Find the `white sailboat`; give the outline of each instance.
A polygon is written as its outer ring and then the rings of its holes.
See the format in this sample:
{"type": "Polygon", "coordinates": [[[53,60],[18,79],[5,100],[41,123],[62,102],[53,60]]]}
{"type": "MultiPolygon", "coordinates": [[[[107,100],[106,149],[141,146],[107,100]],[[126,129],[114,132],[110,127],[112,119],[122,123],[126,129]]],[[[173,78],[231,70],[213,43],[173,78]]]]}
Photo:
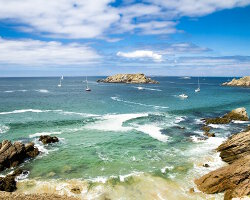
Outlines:
{"type": "Polygon", "coordinates": [[[87,75],[86,78],[86,89],[84,90],[88,91],[92,91],[91,90],[88,85],[87,75]]]}
{"type": "Polygon", "coordinates": [[[61,80],[65,79],[63,78],[65,77],[61,76],[61,80]]]}
{"type": "Polygon", "coordinates": [[[188,95],[184,94],[180,94],[179,97],[183,99],[189,98],[188,97],[188,95]]]}
{"type": "Polygon", "coordinates": [[[61,87],[62,85],[62,78],[60,78],[60,83],[59,81],[58,87],[61,87]]]}
{"type": "Polygon", "coordinates": [[[200,88],[199,77],[198,78],[198,87],[199,88],[195,89],[196,94],[198,92],[200,92],[200,88]]]}

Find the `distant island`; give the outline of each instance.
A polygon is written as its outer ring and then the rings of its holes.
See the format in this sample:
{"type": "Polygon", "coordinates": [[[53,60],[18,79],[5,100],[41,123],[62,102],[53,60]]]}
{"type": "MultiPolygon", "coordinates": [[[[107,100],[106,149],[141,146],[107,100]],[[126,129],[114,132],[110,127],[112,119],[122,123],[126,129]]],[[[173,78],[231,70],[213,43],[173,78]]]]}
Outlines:
{"type": "Polygon", "coordinates": [[[152,78],[147,77],[143,74],[141,73],[137,73],[139,74],[118,74],[111,76],[110,76],[105,79],[96,80],[98,81],[96,82],[111,83],[120,83],[137,84],[159,84],[159,82],[151,79],[152,78]]]}
{"type": "Polygon", "coordinates": [[[222,85],[224,86],[228,86],[241,87],[250,87],[250,76],[246,76],[239,79],[235,79],[235,77],[232,81],[223,83],[222,85]]]}

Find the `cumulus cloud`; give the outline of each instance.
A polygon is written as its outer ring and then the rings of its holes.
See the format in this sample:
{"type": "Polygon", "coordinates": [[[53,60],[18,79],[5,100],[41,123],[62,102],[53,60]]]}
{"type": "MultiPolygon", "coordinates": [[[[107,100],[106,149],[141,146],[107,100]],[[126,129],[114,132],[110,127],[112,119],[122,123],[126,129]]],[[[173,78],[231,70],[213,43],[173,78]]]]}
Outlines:
{"type": "Polygon", "coordinates": [[[9,0],[0,0],[0,20],[7,20],[14,23],[19,30],[27,32],[35,32],[50,37],[73,38],[107,38],[108,34],[124,33],[128,32],[146,34],[170,34],[176,32],[176,26],[178,19],[182,16],[189,16],[194,17],[209,14],[219,10],[245,6],[250,4],[250,0],[174,0],[143,0],[138,3],[132,0],[125,4],[114,6],[114,0],[92,0],[90,1],[82,0],[9,0]]]}
{"type": "Polygon", "coordinates": [[[117,56],[128,58],[148,58],[152,59],[156,62],[161,62],[162,60],[162,55],[152,52],[154,51],[142,50],[136,50],[138,51],[129,52],[125,53],[123,52],[119,52],[118,51],[117,56]]]}
{"type": "Polygon", "coordinates": [[[47,42],[42,41],[29,39],[23,40],[8,40],[0,38],[0,63],[10,64],[25,65],[33,66],[36,65],[45,65],[43,64],[52,65],[82,65],[91,63],[96,61],[101,58],[94,50],[89,47],[85,45],[77,44],[76,43],[64,44],[60,42],[53,42],[55,41],[47,42]]]}

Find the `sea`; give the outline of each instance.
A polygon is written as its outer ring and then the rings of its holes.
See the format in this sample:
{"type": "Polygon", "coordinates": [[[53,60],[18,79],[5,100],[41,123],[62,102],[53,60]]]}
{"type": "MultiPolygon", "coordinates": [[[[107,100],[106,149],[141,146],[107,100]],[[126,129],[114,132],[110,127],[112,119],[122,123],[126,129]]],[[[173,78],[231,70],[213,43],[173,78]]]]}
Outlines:
{"type": "MultiPolygon", "coordinates": [[[[227,137],[244,129],[250,122],[234,121],[227,125],[210,125],[211,131],[217,136],[209,138],[204,137],[201,128],[204,123],[202,119],[209,117],[218,117],[238,107],[245,107],[250,114],[250,88],[232,87],[224,87],[220,85],[233,77],[199,77],[201,92],[195,93],[198,83],[198,77],[151,77],[160,82],[160,84],[129,84],[97,83],[96,80],[105,77],[88,77],[88,84],[92,91],[86,92],[85,77],[64,77],[61,87],[57,87],[61,77],[22,78],[0,78],[0,141],[5,140],[28,142],[34,142],[41,152],[37,158],[26,161],[19,167],[29,171],[25,175],[18,177],[18,192],[33,193],[55,193],[78,197],[82,199],[160,199],[168,199],[172,200],[185,199],[223,199],[223,194],[208,195],[201,192],[197,189],[194,180],[211,171],[225,165],[215,150],[227,137]],[[57,136],[60,141],[54,144],[44,145],[38,140],[41,135],[57,136]],[[180,94],[186,94],[189,98],[180,98],[180,94]],[[194,192],[190,192],[190,188],[194,188],[194,192]],[[203,167],[206,163],[210,167],[203,167]]],[[[10,173],[13,169],[3,171],[1,175],[10,173]]]]}

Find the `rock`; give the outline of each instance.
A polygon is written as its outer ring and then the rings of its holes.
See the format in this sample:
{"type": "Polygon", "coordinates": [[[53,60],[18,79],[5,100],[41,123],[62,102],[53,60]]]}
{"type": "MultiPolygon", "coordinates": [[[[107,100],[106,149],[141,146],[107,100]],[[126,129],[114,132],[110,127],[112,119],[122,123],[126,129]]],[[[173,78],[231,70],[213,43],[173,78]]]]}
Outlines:
{"type": "Polygon", "coordinates": [[[77,194],[81,194],[81,189],[78,187],[73,187],[71,190],[72,193],[77,194]]]}
{"type": "Polygon", "coordinates": [[[7,175],[4,177],[0,177],[0,191],[12,192],[16,190],[17,189],[16,187],[16,183],[15,178],[21,174],[22,174],[23,171],[20,169],[17,170],[12,173],[13,174],[7,175]]]}
{"type": "Polygon", "coordinates": [[[39,154],[39,152],[37,148],[36,147],[35,148],[33,143],[30,143],[25,146],[24,144],[20,142],[16,142],[13,144],[9,141],[8,140],[4,140],[1,144],[0,155],[0,171],[4,170],[6,168],[15,167],[21,163],[26,159],[29,158],[33,158],[39,154]]]}
{"type": "Polygon", "coordinates": [[[248,116],[245,108],[238,108],[234,110],[233,110],[230,112],[226,114],[222,117],[214,118],[209,118],[205,119],[205,123],[208,124],[227,124],[231,122],[233,120],[248,121],[249,119],[249,117],[248,116]]]}
{"type": "Polygon", "coordinates": [[[239,133],[234,135],[226,141],[220,145],[217,149],[220,153],[220,158],[221,156],[222,160],[230,164],[231,163],[232,163],[236,160],[246,156],[250,154],[250,130],[248,131],[239,133]]]}
{"type": "Polygon", "coordinates": [[[159,82],[147,77],[143,74],[115,74],[117,75],[110,76],[105,79],[97,80],[97,82],[110,83],[122,83],[139,84],[149,84],[147,83],[154,84],[159,84],[159,82]]]}
{"type": "Polygon", "coordinates": [[[250,87],[250,76],[246,76],[244,77],[243,77],[239,79],[238,80],[234,78],[232,81],[223,83],[222,85],[225,86],[229,86],[244,87],[250,87]]]}
{"type": "Polygon", "coordinates": [[[250,155],[241,158],[237,160],[231,164],[225,167],[220,168],[207,174],[196,180],[195,181],[196,184],[199,190],[206,193],[211,194],[218,193],[226,191],[224,199],[230,199],[234,197],[240,197],[245,196],[250,194],[250,183],[249,185],[250,179],[250,155]]]}
{"type": "Polygon", "coordinates": [[[190,188],[189,191],[190,194],[193,194],[195,192],[194,189],[195,188],[190,188]]]}
{"type": "Polygon", "coordinates": [[[215,137],[215,134],[213,133],[205,132],[204,135],[208,137],[215,137]]]}
{"type": "Polygon", "coordinates": [[[205,163],[204,165],[203,163],[203,167],[210,167],[209,164],[205,163]]]}
{"type": "Polygon", "coordinates": [[[40,135],[39,141],[40,141],[44,144],[54,143],[59,142],[59,140],[56,136],[42,135],[41,137],[40,135]]]}
{"type": "Polygon", "coordinates": [[[200,129],[203,130],[205,132],[209,132],[211,128],[207,126],[204,126],[200,129]]]}

